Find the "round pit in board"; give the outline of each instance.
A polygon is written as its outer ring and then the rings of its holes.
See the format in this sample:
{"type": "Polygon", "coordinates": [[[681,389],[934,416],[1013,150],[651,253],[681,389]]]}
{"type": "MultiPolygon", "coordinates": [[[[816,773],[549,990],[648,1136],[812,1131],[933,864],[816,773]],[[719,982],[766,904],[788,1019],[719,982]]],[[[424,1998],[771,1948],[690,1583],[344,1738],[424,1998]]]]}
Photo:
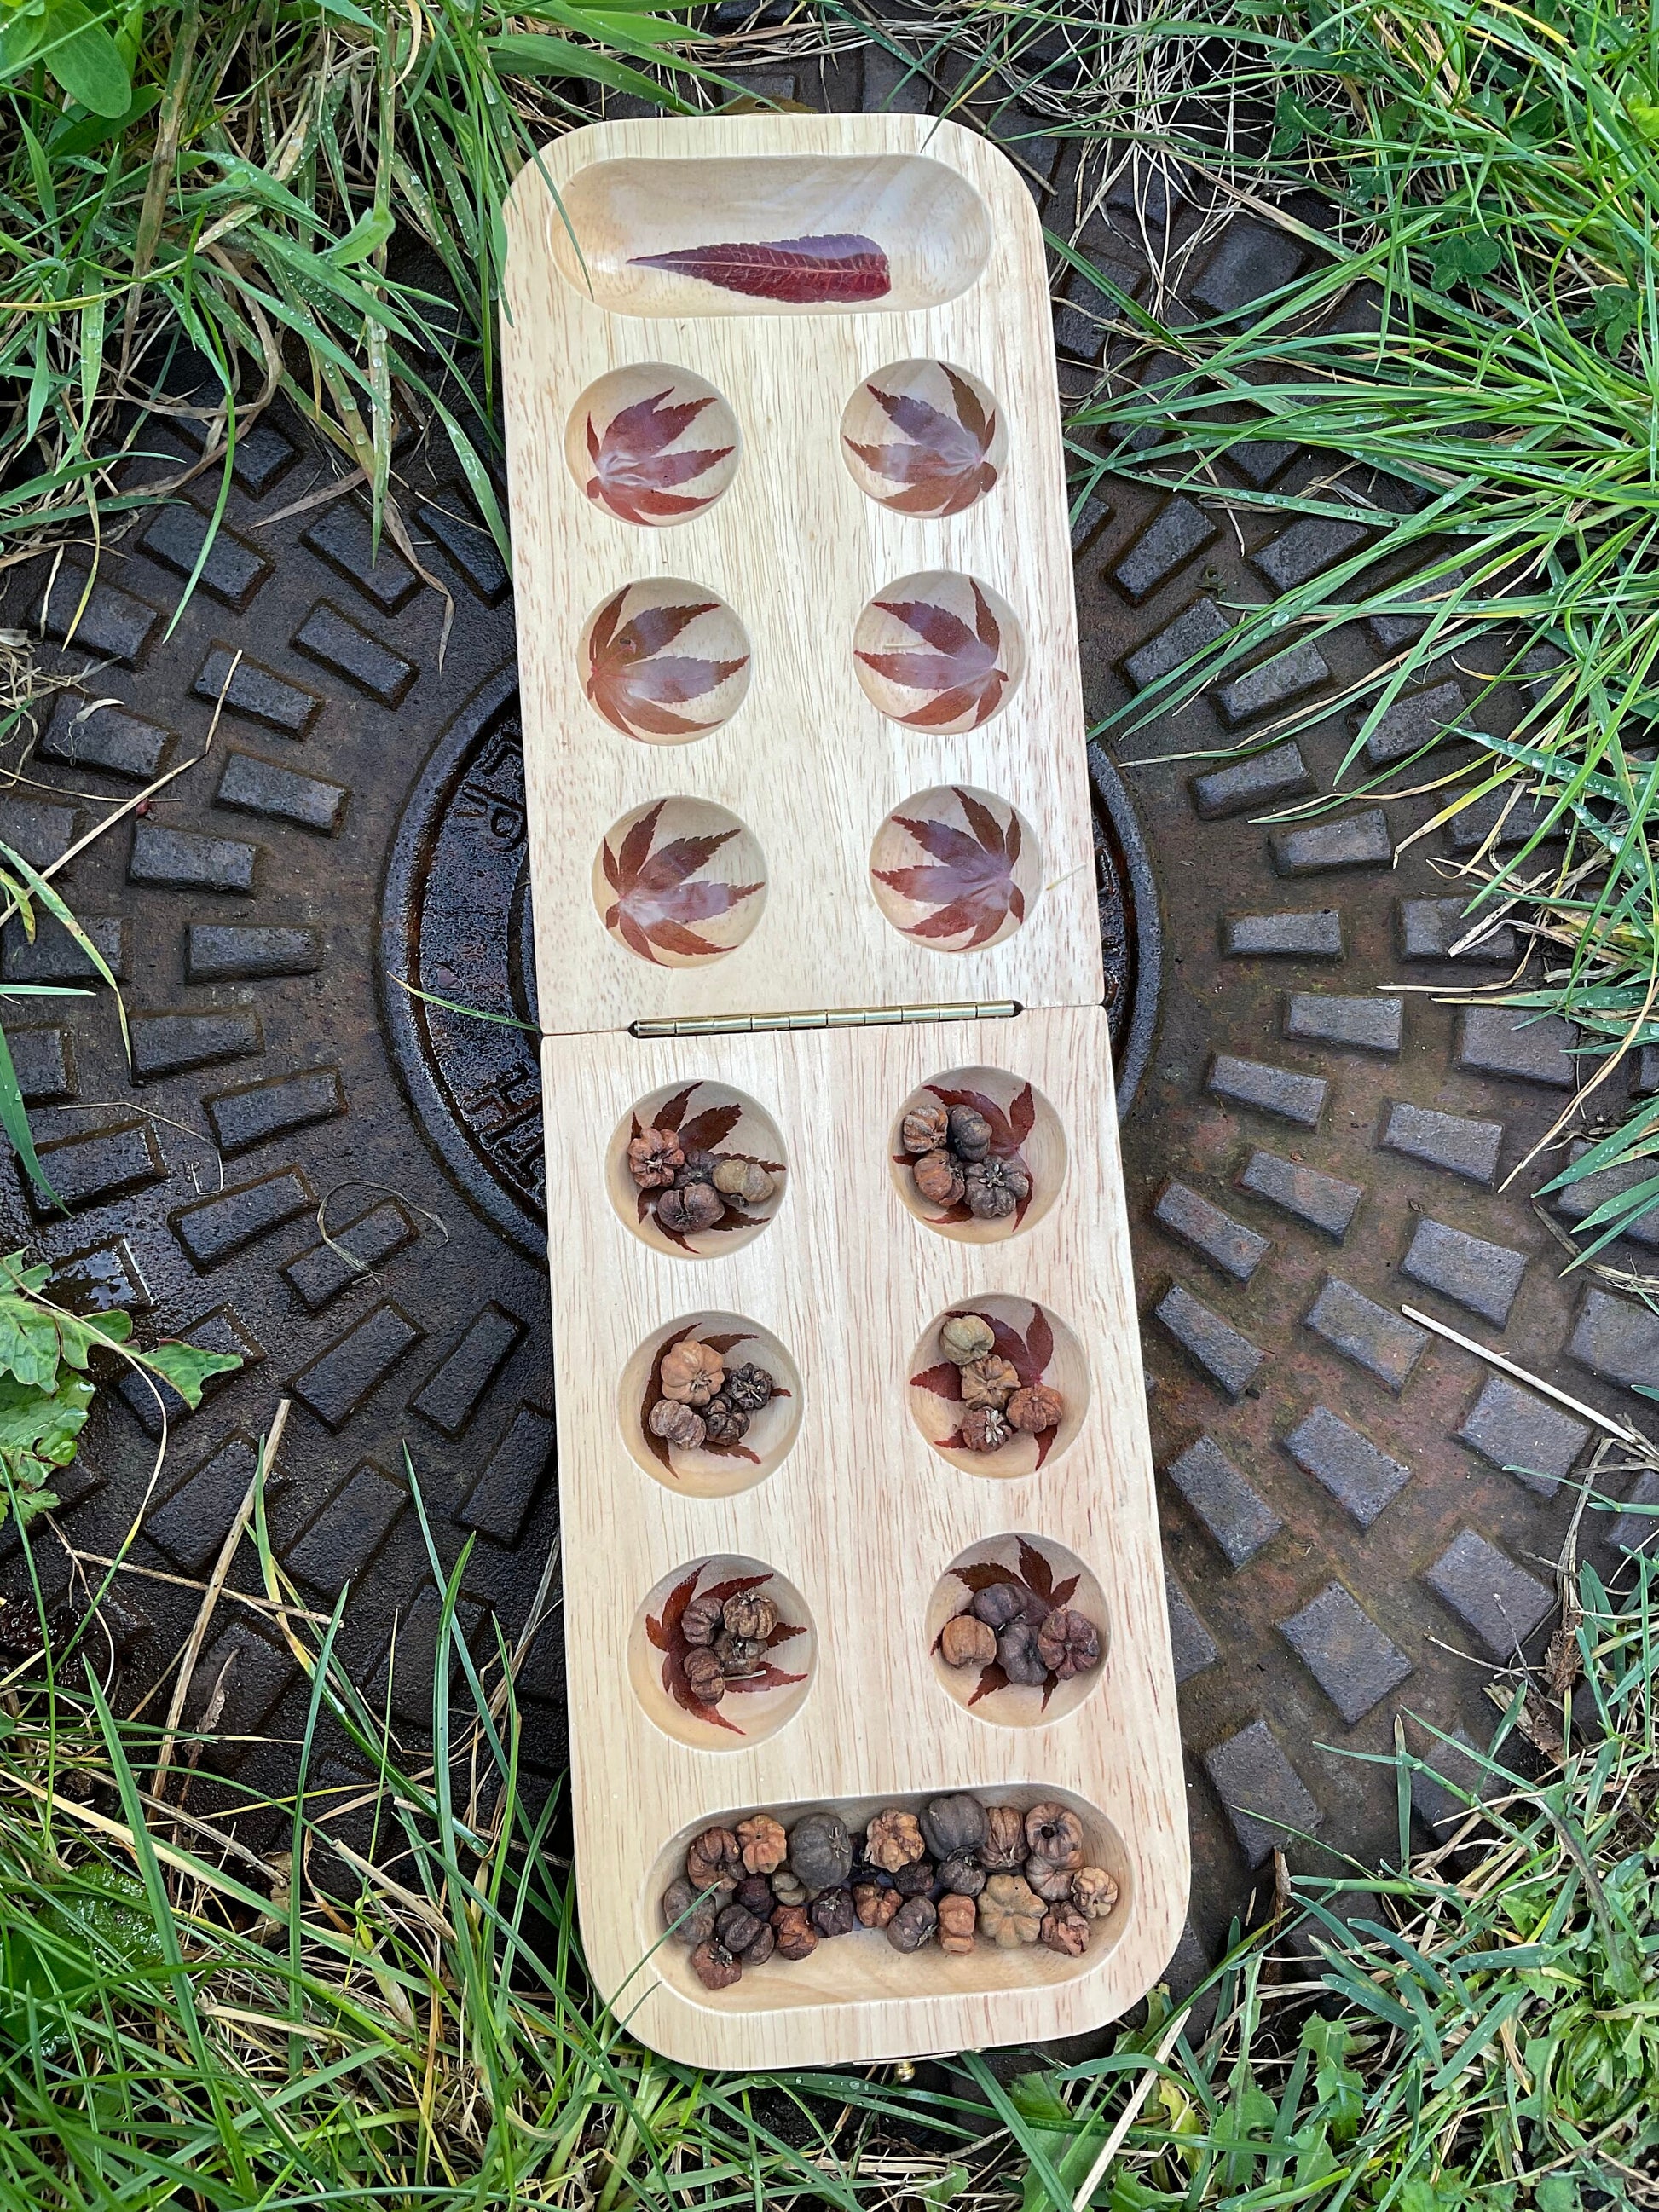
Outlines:
{"type": "Polygon", "coordinates": [[[729,721],[747,695],[751,662],[750,642],[739,617],[717,594],[680,579],[657,577],[623,586],[605,598],[584,627],[578,654],[585,694],[597,712],[617,731],[649,744],[678,744],[693,741],[729,721]]]}
{"type": "Polygon", "coordinates": [[[694,1999],[741,2009],[1010,1987],[1071,1978],[1099,1966],[1126,1927],[1132,1902],[1127,1858],[1117,1833],[1085,1799],[1033,1784],[732,1813],[681,1832],[653,1867],[644,1935],[659,1972],[694,1999]]]}
{"type": "Polygon", "coordinates": [[[980,1065],[945,1071],[907,1097],[893,1123],[889,1152],[895,1188],[907,1209],[927,1228],[961,1242],[980,1244],[1002,1241],[1036,1226],[1054,1205],[1065,1179],[1068,1158],[1064,1133],[1055,1109],[1030,1083],[1003,1070],[980,1065]]]}
{"type": "Polygon", "coordinates": [[[954,1701],[979,1718],[1000,1726],[1030,1727],[1066,1718],[1091,1694],[1102,1678],[1109,1629],[1102,1586],[1077,1555],[1051,1539],[1013,1534],[982,1540],[961,1553],[939,1579],[930,1601],[926,1627],[936,1676],[954,1701]]]}
{"type": "Polygon", "coordinates": [[[930,1323],[912,1354],[908,1392],[912,1418],[932,1449],[964,1473],[1004,1479],[1028,1476],[1068,1450],[1082,1427],[1090,1396],[1087,1365],[1081,1344],[1067,1324],[1047,1308],[1018,1296],[993,1294],[952,1306],[930,1323]]]}
{"type": "Polygon", "coordinates": [[[1025,921],[1042,887],[1042,857],[1036,836],[1018,811],[989,793],[964,786],[937,786],[915,794],[884,820],[873,840],[869,863],[872,893],[885,919],[902,933],[932,949],[952,954],[977,951],[1003,942],[1025,921]]]}
{"type": "Polygon", "coordinates": [[[723,1497],[749,1488],[772,1473],[787,1455],[798,1434],[803,1407],[799,1371],[778,1338],[739,1315],[706,1311],[683,1318],[653,1334],[635,1353],[624,1370],[618,1400],[623,1437],[632,1456],[645,1471],[675,1492],[695,1497],[723,1497]]]}
{"type": "Polygon", "coordinates": [[[586,495],[609,514],[631,525],[661,527],[689,521],[711,507],[730,486],[739,466],[740,442],[735,416],[715,387],[687,370],[659,364],[638,364],[611,370],[587,387],[577,401],[566,427],[565,455],[571,473],[586,495]]]}
{"type": "Polygon", "coordinates": [[[1005,598],[978,579],[953,571],[933,570],[900,577],[867,602],[854,627],[853,647],[857,679],[873,705],[887,718],[933,734],[961,733],[979,727],[1000,711],[1020,682],[1026,658],[1020,623],[1005,598]]]}
{"type": "Polygon", "coordinates": [[[649,1592],[636,1612],[628,1645],[629,1675],[635,1694],[648,1717],[668,1735],[697,1750],[740,1749],[770,1736],[790,1719],[807,1694],[816,1656],[816,1632],[801,1592],[763,1562],[732,1554],[690,1561],[664,1577],[649,1592]]]}
{"type": "Polygon", "coordinates": [[[664,1085],[639,1099],[612,1133],[603,1168],[611,1203],[627,1226],[653,1249],[684,1257],[704,1258],[736,1250],[762,1231],[781,1206],[787,1181],[783,1140],[771,1115],[746,1095],[717,1081],[695,1081],[664,1085]]]}
{"type": "Polygon", "coordinates": [[[673,796],[631,811],[611,826],[595,857],[592,884],[595,906],[608,933],[630,953],[653,964],[678,967],[700,966],[733,950],[747,938],[759,919],[766,893],[766,864],[757,842],[738,817],[711,801],[673,796]]]}
{"type": "Polygon", "coordinates": [[[841,425],[842,456],[854,480],[869,497],[895,512],[927,519],[940,519],[964,511],[994,489],[1005,466],[1007,441],[996,398],[985,385],[964,369],[932,359],[912,359],[892,363],[861,382],[846,406],[841,425]]]}

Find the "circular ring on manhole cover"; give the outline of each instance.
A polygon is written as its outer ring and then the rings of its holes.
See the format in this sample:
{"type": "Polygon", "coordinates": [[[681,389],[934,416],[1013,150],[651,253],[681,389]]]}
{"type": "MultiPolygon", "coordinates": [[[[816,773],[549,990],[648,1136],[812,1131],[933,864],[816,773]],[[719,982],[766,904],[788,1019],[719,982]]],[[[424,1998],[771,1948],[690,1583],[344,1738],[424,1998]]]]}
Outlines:
{"type": "MultiPolygon", "coordinates": [[[[539,1261],[545,1248],[544,1178],[523,764],[515,665],[509,661],[477,690],[434,747],[408,799],[392,845],[381,902],[380,964],[383,1012],[398,1073],[428,1141],[467,1199],[524,1253],[539,1261]],[[430,995],[416,999],[403,983],[430,995]]],[[[1151,1050],[1161,972],[1161,941],[1151,866],[1125,787],[1099,748],[1089,751],[1097,892],[1120,1114],[1127,1109],[1151,1050]]]]}

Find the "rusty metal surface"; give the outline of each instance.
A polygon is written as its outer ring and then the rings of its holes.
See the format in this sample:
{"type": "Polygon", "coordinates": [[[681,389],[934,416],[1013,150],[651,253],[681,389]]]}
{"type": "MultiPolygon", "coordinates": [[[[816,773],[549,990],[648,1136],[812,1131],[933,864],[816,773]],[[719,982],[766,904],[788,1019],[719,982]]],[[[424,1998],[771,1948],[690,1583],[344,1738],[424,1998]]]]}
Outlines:
{"type": "MultiPolygon", "coordinates": [[[[327,478],[293,426],[269,418],[246,451],[221,550],[170,634],[190,524],[143,525],[106,553],[100,587],[59,665],[96,671],[51,717],[27,784],[0,798],[0,837],[49,859],[94,818],[81,793],[116,799],[204,747],[234,653],[243,653],[205,760],[71,864],[64,891],[121,962],[143,1076],[128,1073],[107,998],[44,1005],[9,1023],[70,1218],[41,1219],[6,1172],[4,1233],[74,1268],[86,1297],[132,1304],[141,1334],[184,1334],[241,1347],[250,1364],[179,1427],[152,1496],[155,1420],[141,1391],[108,1393],[56,1524],[82,1554],[111,1554],[141,1513],[137,1563],[186,1579],[210,1563],[248,1480],[252,1437],[283,1391],[295,1401],[272,1538],[301,1585],[326,1601],[352,1577],[346,1658],[378,1691],[398,1623],[394,1715],[413,1741],[424,1729],[435,1595],[402,1466],[408,1445],[444,1563],[477,1535],[466,1589],[470,1629],[520,1631],[556,1540],[538,1083],[532,1036],[414,1001],[396,982],[533,1022],[509,597],[463,495],[418,449],[402,457],[404,509],[456,613],[441,667],[442,599],[387,548],[372,568],[356,500],[284,514],[327,478]],[[319,1202],[331,1231],[374,1264],[355,1277],[319,1238],[319,1202]]],[[[1426,992],[1376,989],[1456,981],[1446,962],[1401,956],[1438,925],[1401,902],[1447,897],[1445,831],[1389,865],[1414,803],[1310,851],[1263,824],[1273,785],[1194,787],[1216,763],[1182,759],[1231,735],[1205,706],[1092,764],[1109,1003],[1127,1110],[1124,1134],[1181,1672],[1197,1870],[1187,1972],[1224,1926],[1283,1819],[1364,1861],[1393,1844],[1394,1780],[1347,1754],[1387,1748],[1401,1710],[1473,1736],[1490,1724],[1482,1684],[1547,1588],[1571,1499],[1501,1471],[1506,1457],[1567,1471],[1575,1437],[1534,1399],[1493,1396],[1475,1359],[1399,1322],[1403,1296],[1624,1419],[1633,1404],[1613,1378],[1655,1358],[1642,1332],[1564,1284],[1528,1195],[1547,1168],[1496,1188],[1563,1103],[1558,1039],[1489,1034],[1426,992]],[[1287,939],[1318,952],[1225,950],[1287,939]]],[[[1198,600],[1267,596],[1261,545],[1198,509],[1197,523],[1126,487],[1084,526],[1077,568],[1091,712],[1127,696],[1127,661],[1198,600]]],[[[240,1784],[281,1789],[302,1708],[298,1676],[250,1613],[222,1610],[191,1688],[192,1715],[220,1690],[240,1784]]],[[[125,1577],[108,1615],[135,1697],[178,1650],[196,1602],[179,1583],[125,1577]]],[[[759,88],[817,105],[882,104],[901,73],[878,54],[822,70],[769,67],[759,88]]],[[[528,1761],[550,1776],[564,1749],[556,1617],[526,1665],[528,1761]]],[[[1184,280],[1215,295],[1261,275],[1247,236],[1194,253],[1184,280]]],[[[1348,738],[1335,710],[1279,776],[1282,792],[1328,780],[1348,738]]],[[[1073,155],[1051,140],[1023,149],[1057,227],[1070,205],[1073,155]]],[[[1073,390],[1090,376],[1088,319],[1062,304],[1056,329],[1073,390]]],[[[52,931],[34,950],[8,941],[5,977],[74,968],[52,931]]],[[[1106,210],[1091,250],[1133,270],[1137,227],[1106,210]]],[[[1381,651],[1356,629],[1328,653],[1328,694],[1381,651]]],[[[38,619],[44,574],[13,577],[3,619],[38,619]]],[[[0,1588],[22,1588],[15,1538],[0,1561],[0,1588]]],[[[60,631],[69,556],[47,615],[60,631]]]]}

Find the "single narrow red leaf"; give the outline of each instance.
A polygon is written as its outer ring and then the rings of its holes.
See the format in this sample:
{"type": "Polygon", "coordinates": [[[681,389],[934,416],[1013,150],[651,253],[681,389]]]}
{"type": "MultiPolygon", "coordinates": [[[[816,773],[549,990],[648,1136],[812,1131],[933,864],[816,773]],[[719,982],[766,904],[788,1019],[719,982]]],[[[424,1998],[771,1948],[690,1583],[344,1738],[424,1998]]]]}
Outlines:
{"type": "Polygon", "coordinates": [[[862,234],[838,234],[763,241],[726,242],[630,258],[630,265],[653,268],[690,277],[742,295],[793,304],[823,305],[881,299],[890,290],[890,270],[885,253],[875,241],[862,234]]]}

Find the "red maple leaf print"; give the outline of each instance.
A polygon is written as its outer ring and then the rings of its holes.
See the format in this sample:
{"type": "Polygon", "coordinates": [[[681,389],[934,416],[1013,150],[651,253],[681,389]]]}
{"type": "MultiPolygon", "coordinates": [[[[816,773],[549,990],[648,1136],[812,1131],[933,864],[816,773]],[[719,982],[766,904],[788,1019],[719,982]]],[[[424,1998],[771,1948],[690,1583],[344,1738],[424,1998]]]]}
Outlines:
{"type": "Polygon", "coordinates": [[[659,801],[634,823],[614,852],[607,837],[600,856],[606,880],[617,896],[604,915],[605,928],[614,930],[632,951],[659,965],[661,951],[689,957],[714,957],[729,949],[697,934],[690,925],[719,917],[764,888],[761,882],[736,885],[697,878],[700,871],[738,832],[735,830],[672,839],[654,853],[651,848],[665,801],[659,801]]]}
{"type": "Polygon", "coordinates": [[[861,234],[824,234],[768,241],[728,242],[631,258],[629,265],[660,269],[741,295],[791,304],[829,304],[881,299],[891,289],[888,258],[877,242],[861,234]]]}
{"type": "Polygon", "coordinates": [[[624,734],[672,737],[695,734],[716,725],[673,710],[715,690],[747,665],[747,654],[726,661],[665,652],[696,618],[716,609],[718,600],[645,608],[624,623],[620,619],[629,586],[625,586],[606,602],[594,619],[587,640],[586,695],[601,714],[624,734]]]}
{"type": "Polygon", "coordinates": [[[921,920],[903,926],[906,934],[926,939],[967,936],[963,950],[974,949],[996,938],[1011,919],[1018,925],[1025,916],[1025,897],[1013,874],[1023,845],[1019,818],[1011,811],[1005,825],[993,810],[959,787],[951,787],[969,826],[963,830],[943,820],[895,815],[891,817],[938,864],[874,870],[877,878],[908,901],[934,909],[921,920]]]}
{"type": "Polygon", "coordinates": [[[714,495],[688,495],[672,489],[694,482],[730,456],[732,447],[668,451],[712,400],[712,394],[667,405],[672,386],[621,409],[601,434],[589,413],[585,438],[593,472],[586,488],[588,496],[625,520],[647,525],[690,515],[709,504],[714,495]]]}
{"type": "Polygon", "coordinates": [[[899,688],[929,694],[921,706],[894,718],[908,725],[934,729],[968,718],[969,726],[978,726],[997,711],[1011,678],[1001,662],[1002,629],[977,582],[971,582],[975,620],[972,628],[950,609],[926,600],[878,600],[874,604],[921,640],[930,650],[860,651],[858,656],[873,672],[899,688]]]}
{"type": "Polygon", "coordinates": [[[934,518],[952,515],[969,507],[997,482],[998,471],[987,458],[998,430],[995,410],[986,411],[970,385],[944,363],[940,365],[956,404],[956,414],[948,414],[914,392],[887,392],[871,381],[866,389],[907,441],[877,445],[845,441],[870,472],[904,489],[882,497],[882,503],[897,511],[934,518]]]}
{"type": "MultiPolygon", "coordinates": [[[[665,1691],[682,1709],[711,1725],[740,1735],[744,1732],[715,1706],[706,1705],[694,1696],[684,1680],[684,1662],[691,1647],[680,1629],[684,1613],[709,1563],[705,1560],[694,1568],[672,1589],[659,1616],[647,1616],[646,1632],[651,1644],[664,1655],[660,1675],[665,1691]]],[[[752,1692],[791,1686],[805,1679],[805,1675],[787,1674],[769,1661],[753,1675],[729,1680],[726,1693],[740,1690],[752,1692]]],[[[711,1584],[702,1594],[722,1602],[732,1595],[764,1586],[772,1577],[765,1571],[758,1574],[731,1577],[711,1584]]],[[[768,1640],[769,1651],[805,1632],[802,1626],[788,1623],[781,1616],[768,1640]]]]}

